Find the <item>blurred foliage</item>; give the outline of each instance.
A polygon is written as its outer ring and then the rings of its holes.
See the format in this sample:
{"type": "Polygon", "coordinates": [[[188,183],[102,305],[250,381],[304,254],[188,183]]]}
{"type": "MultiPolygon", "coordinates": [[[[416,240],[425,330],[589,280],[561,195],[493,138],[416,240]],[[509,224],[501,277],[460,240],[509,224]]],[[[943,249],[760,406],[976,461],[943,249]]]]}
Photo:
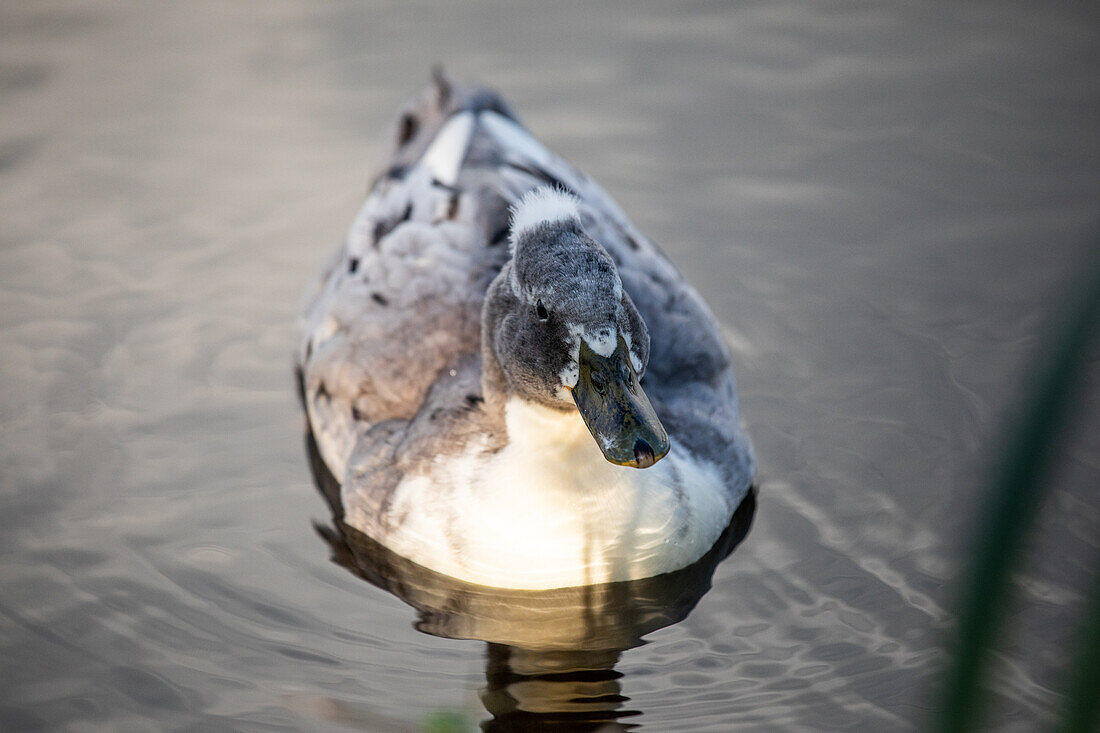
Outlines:
{"type": "Polygon", "coordinates": [[[465,713],[453,711],[437,711],[426,716],[423,722],[423,733],[469,733],[478,729],[476,725],[465,713]]]}
{"type": "MultiPolygon", "coordinates": [[[[953,653],[942,691],[944,702],[936,729],[948,733],[976,730],[981,720],[981,694],[989,669],[988,658],[1009,603],[1012,571],[1021,561],[1021,548],[1050,484],[1044,480],[1058,449],[1061,437],[1075,403],[1100,319],[1100,256],[1089,267],[1063,321],[1054,329],[1030,389],[1026,391],[1019,417],[1011,427],[994,474],[986,512],[980,527],[969,579],[961,595],[953,653]]],[[[1094,729],[1100,691],[1100,601],[1095,600],[1087,607],[1075,656],[1061,730],[1085,732],[1094,729]]]]}

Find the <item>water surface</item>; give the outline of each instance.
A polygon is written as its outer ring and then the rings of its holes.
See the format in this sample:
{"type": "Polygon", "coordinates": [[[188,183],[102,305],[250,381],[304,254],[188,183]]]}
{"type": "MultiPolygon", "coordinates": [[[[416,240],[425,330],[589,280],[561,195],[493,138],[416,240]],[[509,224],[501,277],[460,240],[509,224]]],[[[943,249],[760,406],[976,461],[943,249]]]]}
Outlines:
{"type": "MultiPolygon", "coordinates": [[[[611,658],[561,661],[605,670],[573,681],[620,713],[619,723],[651,730],[915,730],[926,718],[961,561],[983,493],[981,478],[1059,305],[1095,243],[1100,197],[1100,26],[1095,8],[1076,4],[720,3],[543,4],[267,3],[260,5],[79,3],[62,1],[0,6],[0,695],[0,728],[15,730],[416,730],[444,715],[487,721],[517,669],[537,675],[547,660],[417,630],[418,611],[338,564],[318,530],[331,516],[311,477],[291,367],[296,313],[304,287],[357,211],[378,134],[401,99],[425,82],[431,63],[501,89],[538,137],[601,181],[643,231],[660,243],[710,303],[735,346],[744,413],[762,462],[754,525],[685,619],[652,631],[611,658]]],[[[1013,606],[990,707],[998,730],[1035,730],[1057,706],[1066,648],[1100,544],[1100,379],[1095,358],[1013,606]]]]}

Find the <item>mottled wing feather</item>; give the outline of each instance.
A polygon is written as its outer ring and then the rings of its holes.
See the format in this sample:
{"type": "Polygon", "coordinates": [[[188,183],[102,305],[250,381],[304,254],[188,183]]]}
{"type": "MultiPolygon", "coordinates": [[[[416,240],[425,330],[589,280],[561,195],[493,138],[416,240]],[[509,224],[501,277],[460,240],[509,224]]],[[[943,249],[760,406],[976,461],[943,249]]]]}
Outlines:
{"type": "Polygon", "coordinates": [[[451,422],[443,428],[422,416],[424,405],[453,397],[431,389],[461,361],[465,380],[479,381],[480,310],[488,283],[507,259],[509,206],[534,186],[550,185],[570,191],[580,199],[583,225],[608,250],[651,335],[651,356],[644,384],[671,432],[700,438],[691,449],[705,453],[713,446],[731,446],[745,454],[716,456],[716,464],[736,467],[731,475],[751,476],[752,457],[730,418],[738,413],[729,355],[713,319],[698,296],[659,249],[636,230],[603,188],[529,136],[500,97],[486,90],[451,86],[444,95],[437,84],[402,108],[383,147],[386,156],[371,191],[339,252],[325,267],[319,292],[307,303],[300,353],[307,409],[321,455],[335,476],[342,479],[354,449],[355,483],[391,484],[396,470],[393,442],[400,440],[405,457],[432,452],[431,437],[462,432],[451,422]],[[465,116],[436,141],[438,133],[458,113],[465,116]],[[370,451],[391,456],[382,461],[370,451]]]}

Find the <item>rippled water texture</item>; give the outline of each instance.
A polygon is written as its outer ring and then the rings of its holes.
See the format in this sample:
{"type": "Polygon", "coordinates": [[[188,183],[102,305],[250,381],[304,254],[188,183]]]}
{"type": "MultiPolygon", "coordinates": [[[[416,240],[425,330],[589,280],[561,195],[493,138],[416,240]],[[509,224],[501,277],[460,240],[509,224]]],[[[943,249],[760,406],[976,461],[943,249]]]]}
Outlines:
{"type": "MultiPolygon", "coordinates": [[[[912,730],[926,719],[963,552],[982,496],[981,477],[1055,313],[1096,239],[1100,193],[1100,23],[1094,5],[1041,3],[777,3],[586,4],[424,3],[3,3],[0,19],[0,730],[406,730],[550,705],[567,690],[607,708],[607,718],[648,730],[912,730]],[[649,643],[613,653],[534,656],[505,645],[447,637],[457,610],[420,611],[355,574],[311,475],[290,363],[299,296],[356,211],[381,125],[435,63],[502,89],[537,136],[596,177],[700,289],[735,343],[743,406],[762,464],[754,525],[683,622],[688,596],[654,611],[672,625],[641,627],[649,643]]],[[[1034,730],[1057,706],[1067,644],[1100,543],[1100,379],[1095,358],[1011,612],[990,709],[998,730],[1034,730]]]]}

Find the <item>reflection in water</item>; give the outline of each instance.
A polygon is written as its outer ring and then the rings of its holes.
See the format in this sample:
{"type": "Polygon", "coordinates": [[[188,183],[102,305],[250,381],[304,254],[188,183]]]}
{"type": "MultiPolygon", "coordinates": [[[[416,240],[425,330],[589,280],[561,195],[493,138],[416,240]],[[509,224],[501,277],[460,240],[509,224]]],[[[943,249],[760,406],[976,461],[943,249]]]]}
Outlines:
{"type": "Polygon", "coordinates": [[[709,589],[715,567],[741,542],[750,528],[755,509],[755,490],[750,492],[711,551],[693,565],[673,573],[635,581],[540,591],[519,591],[478,586],[435,573],[393,553],[343,521],[339,484],[321,461],[311,432],[306,442],[315,483],[333,511],[333,525],[316,528],[332,549],[334,561],[371,583],[394,594],[418,610],[417,630],[452,639],[477,639],[487,641],[486,686],[480,699],[493,718],[482,726],[487,731],[536,730],[626,730],[635,726],[621,721],[641,713],[629,708],[619,682],[621,674],[614,669],[622,651],[643,644],[642,636],[684,619],[709,589]]]}
{"type": "Polygon", "coordinates": [[[535,651],[489,643],[486,672],[487,686],[481,698],[487,710],[494,718],[482,727],[488,731],[571,729],[576,730],[626,730],[635,726],[619,723],[619,719],[639,715],[640,711],[623,708],[629,698],[623,697],[619,681],[621,674],[613,669],[619,658],[619,650],[584,650],[556,652],[535,651]]]}

